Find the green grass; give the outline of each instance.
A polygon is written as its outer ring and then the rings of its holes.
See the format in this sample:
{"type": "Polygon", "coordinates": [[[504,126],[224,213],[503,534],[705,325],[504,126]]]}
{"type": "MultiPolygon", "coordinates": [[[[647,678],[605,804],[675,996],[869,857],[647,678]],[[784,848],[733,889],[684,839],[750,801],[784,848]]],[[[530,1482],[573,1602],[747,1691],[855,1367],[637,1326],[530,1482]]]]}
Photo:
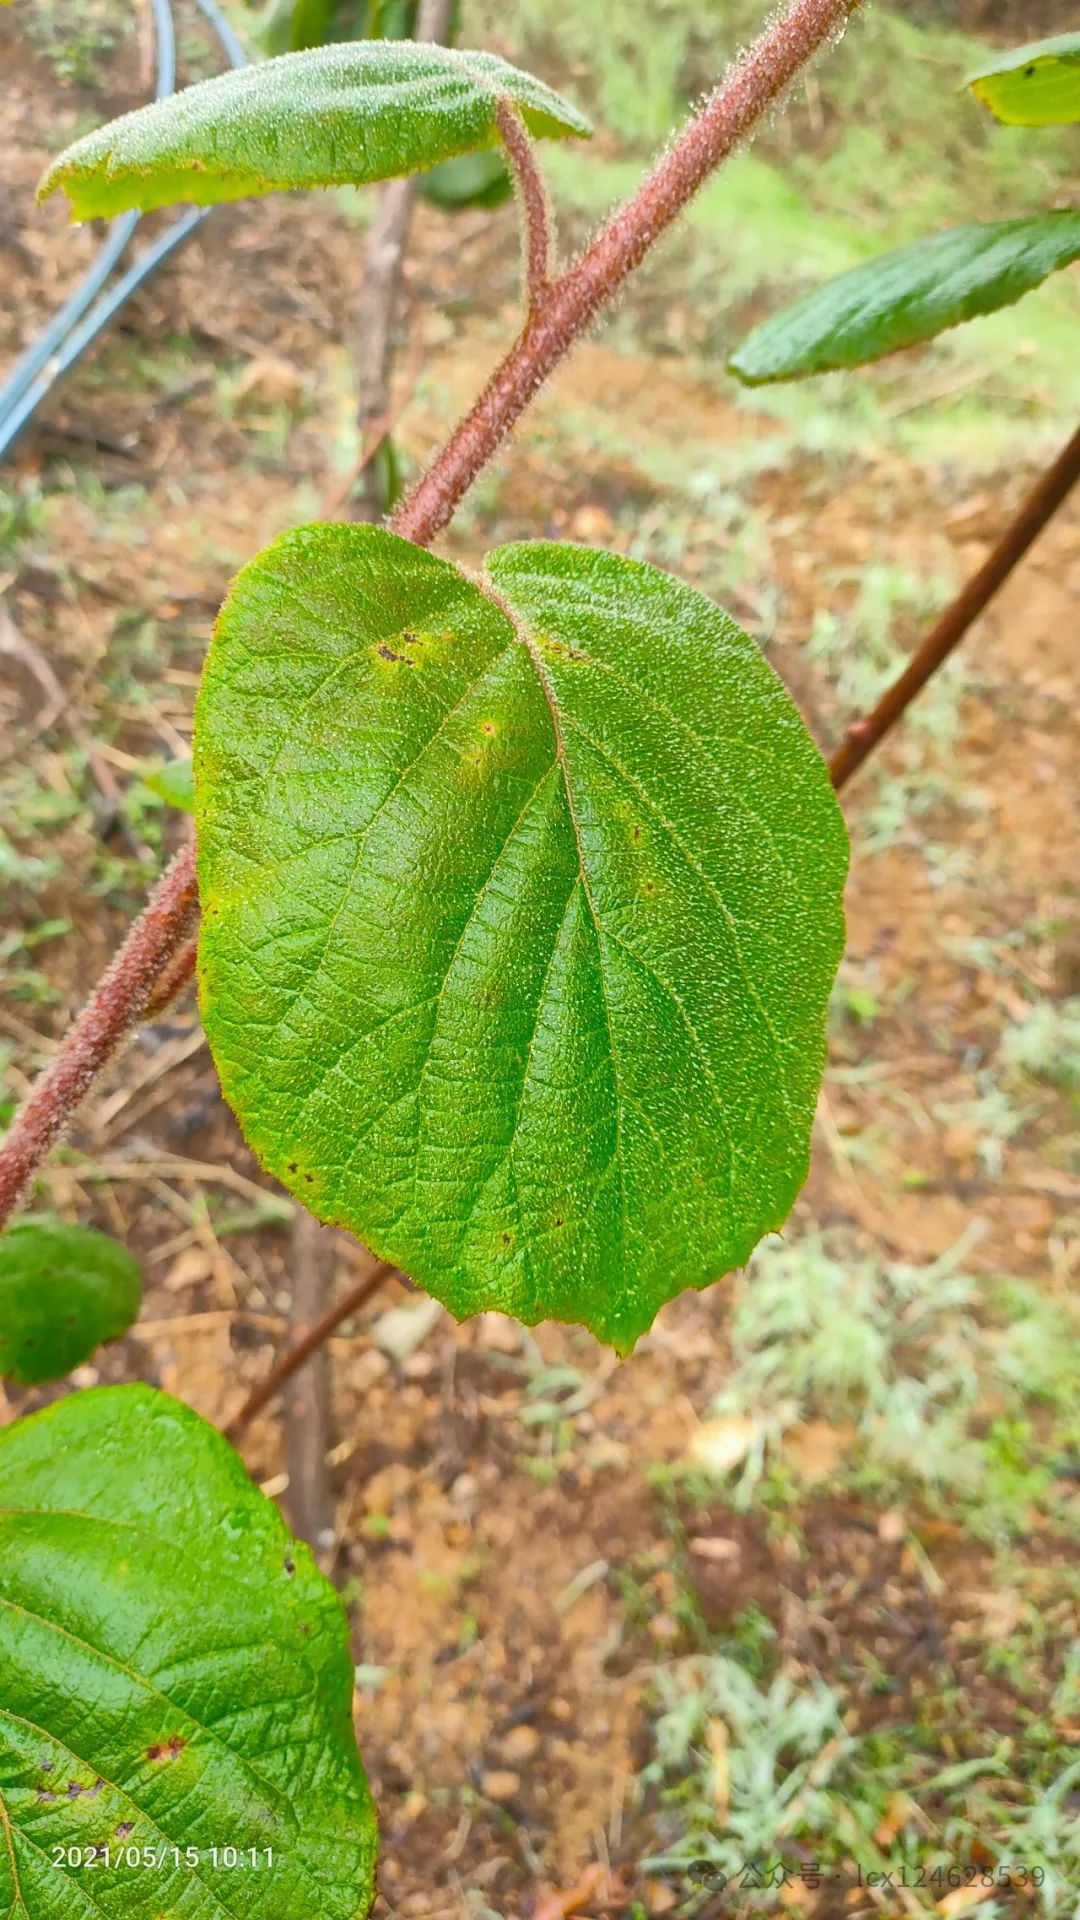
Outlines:
{"type": "MultiPolygon", "coordinates": [[[[848,1732],[848,1692],[776,1671],[759,1680],[747,1671],[737,1637],[727,1648],[672,1665],[657,1683],[652,1757],[641,1783],[659,1796],[658,1828],[667,1841],[643,1865],[675,1886],[681,1914],[691,1914],[725,1887],[732,1920],[775,1911],[813,1912],[809,1896],[831,1885],[907,1886],[907,1912],[941,1913],[938,1903],[963,1886],[999,1890],[976,1908],[981,1915],[1014,1914],[1021,1891],[1025,1910],[1062,1920],[1075,1915],[1080,1858],[1080,1829],[1071,1814],[1080,1761],[1047,1725],[1031,1727],[1024,1780],[1017,1779],[1015,1744],[985,1729],[976,1752],[948,1761],[930,1711],[909,1723],[859,1735],[848,1732]],[[723,1771],[726,1817],[721,1829],[716,1818],[718,1764],[723,1771]]],[[[948,1702],[955,1734],[966,1732],[963,1698],[948,1702]]]]}
{"type": "Polygon", "coordinates": [[[1080,1377],[1080,1305],[1048,1295],[1027,1279],[968,1271],[965,1262],[983,1233],[975,1221],[963,1239],[941,1259],[923,1266],[887,1260],[879,1253],[860,1252],[845,1234],[816,1232],[764,1243],[736,1288],[730,1324],[733,1368],[712,1409],[713,1416],[750,1415],[759,1425],[763,1447],[744,1467],[733,1497],[744,1506],[754,1501],[763,1463],[790,1428],[805,1420],[854,1421],[861,1435],[854,1468],[863,1484],[876,1486],[885,1502],[917,1487],[925,1498],[957,1498],[969,1523],[991,1538],[1003,1538],[1025,1522],[1027,1491],[1018,1484],[1016,1449],[1003,1451],[987,1432],[1025,1431],[1024,1460],[1037,1475],[1056,1452],[1068,1451],[1074,1428],[1075,1381],[1080,1377]],[[1050,1410],[1052,1427],[1040,1438],[1031,1422],[1038,1407],[1050,1410]]]}
{"type": "Polygon", "coordinates": [[[1000,1046],[1003,1065],[1029,1078],[1071,1092],[1080,1091],[1080,996],[1073,996],[1058,1002],[1043,1000],[1035,1002],[1005,1029],[1000,1046]]]}
{"type": "Polygon", "coordinates": [[[35,6],[25,10],[25,31],[32,47],[47,61],[60,85],[77,89],[89,89],[108,83],[110,63],[126,38],[124,23],[117,20],[115,7],[106,0],[66,0],[64,7],[35,6]]]}
{"type": "MultiPolygon", "coordinates": [[[[1072,1813],[1079,1776],[1080,1640],[1076,1636],[1078,1502],[1060,1467],[1077,1456],[1080,1306],[1030,1280],[972,1270],[981,1232],[977,1223],[946,1257],[922,1267],[888,1260],[838,1229],[765,1244],[735,1287],[729,1330],[731,1363],[708,1416],[752,1420],[759,1440],[729,1473],[709,1476],[700,1468],[658,1472],[690,1651],[653,1669],[649,1756],[638,1783],[646,1845],[641,1868],[670,1885],[682,1916],[722,1897],[733,1920],[786,1910],[810,1918],[814,1894],[876,1875],[879,1893],[905,1874],[908,1913],[929,1913],[962,1884],[980,1888],[980,1915],[1034,1914],[1068,1920],[1080,1913],[1080,1832],[1072,1813]],[[952,1621],[938,1661],[928,1651],[902,1686],[866,1627],[853,1626],[843,1611],[861,1586],[816,1572],[822,1524],[849,1525],[853,1502],[872,1536],[877,1515],[898,1519],[906,1546],[893,1578],[918,1583],[952,1621]],[[775,1538],[780,1527],[806,1572],[817,1635],[795,1632],[795,1652],[753,1606],[708,1629],[693,1607],[694,1572],[687,1534],[709,1514],[775,1538]],[[855,1438],[825,1483],[804,1481],[783,1443],[808,1420],[847,1426],[855,1438]],[[964,1581],[985,1592],[988,1623],[1000,1607],[1006,1630],[974,1629],[934,1564],[936,1539],[966,1539],[964,1581]]],[[[1048,1056],[1037,1020],[1007,1029],[1000,1053],[1020,1072],[1046,1075],[1048,1056]]],[[[878,1618],[911,1604],[885,1581],[878,1618]]],[[[781,1572],[770,1598],[783,1619],[781,1572]]]]}

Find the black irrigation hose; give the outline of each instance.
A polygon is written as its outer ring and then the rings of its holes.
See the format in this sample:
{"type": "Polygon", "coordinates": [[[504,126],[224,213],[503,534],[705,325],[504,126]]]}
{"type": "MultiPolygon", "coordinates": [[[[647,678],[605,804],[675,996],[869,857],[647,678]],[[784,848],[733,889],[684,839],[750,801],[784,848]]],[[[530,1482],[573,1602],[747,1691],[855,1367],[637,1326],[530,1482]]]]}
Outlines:
{"type": "MultiPolygon", "coordinates": [[[[131,238],[140,217],[137,212],[128,212],[112,223],[106,240],[80,283],[14,367],[0,391],[0,461],[4,458],[57,381],[75,365],[130,297],[158,266],[196,230],[212,209],[206,208],[183,215],[173,222],[104,295],[101,291],[131,238]]],[[[167,98],[175,90],[175,32],[169,0],[151,0],[157,53],[155,98],[167,98]]],[[[246,52],[214,0],[195,0],[216,33],[233,68],[246,64],[246,52]]]]}

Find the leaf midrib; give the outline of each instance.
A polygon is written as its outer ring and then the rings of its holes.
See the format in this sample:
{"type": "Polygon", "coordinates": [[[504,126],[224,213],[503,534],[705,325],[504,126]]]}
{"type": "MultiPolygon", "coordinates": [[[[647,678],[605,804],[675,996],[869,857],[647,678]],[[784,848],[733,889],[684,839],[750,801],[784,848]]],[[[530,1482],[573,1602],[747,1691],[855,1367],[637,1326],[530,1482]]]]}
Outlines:
{"type": "MultiPolygon", "coordinates": [[[[66,1753],[71,1760],[103,1780],[106,1786],[156,1832],[171,1850],[185,1845],[168,1834],[147,1810],[138,1803],[131,1792],[103,1774],[88,1760],[50,1730],[0,1704],[0,1719],[24,1728],[66,1753]]],[[[5,1827],[9,1834],[17,1832],[20,1838],[66,1879],[71,1877],[72,1870],[59,1867],[7,1810],[2,1784],[0,1784],[0,1810],[4,1813],[5,1827]]],[[[197,1869],[190,1868],[191,1876],[228,1920],[245,1920],[222,1901],[214,1888],[202,1878],[197,1869]]],[[[75,1881],[93,1908],[104,1915],[105,1911],[83,1887],[81,1881],[75,1881]]]]}
{"type": "MultiPolygon", "coordinates": [[[[743,952],[739,923],[719,888],[687,846],[682,835],[642,783],[626,769],[604,744],[598,741],[575,720],[567,715],[567,725],[630,786],[659,821],[689,869],[695,874],[713,898],[728,927],[748,997],[757,1005],[762,1022],[772,1044],[774,1060],[785,1110],[790,1117],[791,1105],[783,1059],[782,1044],[774,1022],[763,1001],[743,952]]],[[[709,1072],[710,1085],[719,1108],[721,1103],[709,1072]]]]}
{"type": "Polygon", "coordinates": [[[17,1907],[21,1907],[24,1914],[28,1911],[22,1893],[21,1882],[14,1850],[13,1827],[7,1808],[2,1789],[0,1789],[0,1821],[3,1825],[6,1846],[12,1878],[13,1897],[6,1914],[6,1920],[10,1920],[15,1913],[17,1907]]]}
{"type": "MultiPolygon", "coordinates": [[[[622,1112],[624,1104],[601,938],[602,930],[586,868],[583,839],[569,772],[558,704],[539,650],[534,642],[526,620],[495,588],[496,602],[508,616],[518,640],[526,649],[550,712],[556,750],[575,844],[580,882],[592,924],[608,1039],[608,1049],[615,1092],[615,1162],[619,1179],[620,1206],[619,1255],[624,1256],[627,1240],[626,1176],[622,1142],[622,1112]]],[[[582,1277],[587,1243],[582,1234],[577,1279],[582,1277]]],[[[494,585],[485,571],[481,587],[490,593],[494,585]]]]}
{"type": "MultiPolygon", "coordinates": [[[[274,1800],[282,1798],[284,1789],[263,1777],[248,1755],[236,1748],[213,1727],[203,1723],[186,1707],[174,1700],[148,1676],[140,1674],[115,1655],[5,1594],[0,1593],[0,1604],[35,1621],[125,1675],[127,1679],[189,1722],[191,1726],[234,1756],[274,1800]]],[[[215,1570],[190,1556],[186,1548],[134,1523],[73,1510],[52,1508],[0,1508],[0,1516],[74,1518],[88,1525],[127,1531],[180,1554],[190,1567],[205,1578],[216,1578],[215,1570]]],[[[296,1648],[296,1653],[313,1689],[318,1690],[321,1670],[314,1667],[304,1648],[296,1648]]],[[[236,1585],[262,1595],[266,1588],[237,1575],[236,1585]]]]}
{"type": "MultiPolygon", "coordinates": [[[[173,1699],[148,1677],[140,1674],[117,1656],[87,1640],[70,1629],[5,1594],[0,1594],[0,1605],[55,1634],[125,1677],[139,1690],[183,1718],[190,1727],[230,1753],[246,1768],[272,1800],[277,1801],[284,1797],[282,1788],[265,1778],[252,1763],[250,1757],[237,1750],[212,1727],[207,1725],[173,1699]]],[[[107,1782],[133,1805],[137,1805],[129,1791],[113,1782],[107,1782]]],[[[41,1728],[37,1728],[44,1736],[71,1751],[65,1742],[41,1728]]],[[[0,1713],[16,1720],[22,1718],[0,1705],[0,1713]]],[[[90,1761],[82,1760],[81,1764],[91,1767],[90,1761]]]]}

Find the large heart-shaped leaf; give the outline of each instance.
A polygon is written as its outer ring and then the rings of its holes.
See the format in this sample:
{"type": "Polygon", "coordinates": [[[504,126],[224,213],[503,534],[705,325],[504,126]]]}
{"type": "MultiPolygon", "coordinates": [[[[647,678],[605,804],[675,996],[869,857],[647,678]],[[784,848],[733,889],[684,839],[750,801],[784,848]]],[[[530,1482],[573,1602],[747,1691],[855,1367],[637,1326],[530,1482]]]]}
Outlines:
{"type": "Polygon", "coordinates": [[[1012,49],[968,75],[965,84],[1002,123],[1034,127],[1072,123],[1080,119],[1080,32],[1074,31],[1012,49]]]}
{"type": "Polygon", "coordinates": [[[841,949],[846,836],[824,765],[787,693],[748,637],[711,601],[652,567],[586,549],[545,544],[504,547],[489,558],[490,577],[512,615],[451,565],[378,528],[319,525],[284,535],[240,574],[219,621],[196,714],[203,1018],[225,1091],[261,1161],[323,1218],[346,1224],[463,1317],[483,1308],[584,1322],[625,1351],[675,1291],[716,1280],[784,1219],[806,1174],[809,1132],[822,1065],[825,1007],[841,949]]]}
{"type": "Polygon", "coordinates": [[[139,1265],[127,1248],[102,1233],[56,1220],[29,1217],[15,1222],[0,1239],[0,1375],[26,1385],[59,1378],[87,1359],[97,1346],[126,1332],[137,1316],[142,1295],[139,1265]]]}
{"type": "Polygon", "coordinates": [[[1053,272],[1080,257],[1080,211],[1069,210],[954,229],[911,244],[859,266],[805,295],[755,328],[729,357],[729,369],[748,385],[797,379],[831,370],[860,366],[900,349],[926,342],[947,328],[1015,302],[1053,272]]]}
{"type": "Polygon", "coordinates": [[[206,204],[290,188],[365,183],[426,169],[448,157],[491,145],[497,137],[496,106],[500,94],[514,101],[533,134],[587,137],[590,123],[548,87],[494,55],[403,41],[363,41],[322,46],[223,73],[115,120],[72,144],[48,169],[39,187],[39,199],[62,186],[78,220],[134,208],[148,210],[180,200],[206,204]]]}
{"type": "Polygon", "coordinates": [[[188,1408],[149,1388],[128,1387],[80,1393],[0,1432],[0,1913],[12,1920],[187,1915],[196,1920],[360,1920],[371,1902],[376,1845],[375,1820],[352,1729],[352,1671],[341,1602],[221,1436],[188,1408]]]}

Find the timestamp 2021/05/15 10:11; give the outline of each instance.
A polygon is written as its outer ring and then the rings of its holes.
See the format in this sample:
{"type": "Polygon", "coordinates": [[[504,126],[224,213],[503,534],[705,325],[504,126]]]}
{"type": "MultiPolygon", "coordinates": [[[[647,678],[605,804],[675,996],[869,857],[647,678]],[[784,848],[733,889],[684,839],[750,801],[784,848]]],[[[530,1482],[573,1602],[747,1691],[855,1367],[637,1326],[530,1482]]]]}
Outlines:
{"type": "Polygon", "coordinates": [[[171,1843],[139,1844],[119,1842],[87,1846],[55,1845],[50,1849],[54,1866],[70,1870],[96,1869],[136,1871],[207,1867],[231,1870],[265,1870],[274,1867],[275,1855],[273,1847],[242,1847],[231,1845],[204,1847],[181,1847],[171,1843]]]}

